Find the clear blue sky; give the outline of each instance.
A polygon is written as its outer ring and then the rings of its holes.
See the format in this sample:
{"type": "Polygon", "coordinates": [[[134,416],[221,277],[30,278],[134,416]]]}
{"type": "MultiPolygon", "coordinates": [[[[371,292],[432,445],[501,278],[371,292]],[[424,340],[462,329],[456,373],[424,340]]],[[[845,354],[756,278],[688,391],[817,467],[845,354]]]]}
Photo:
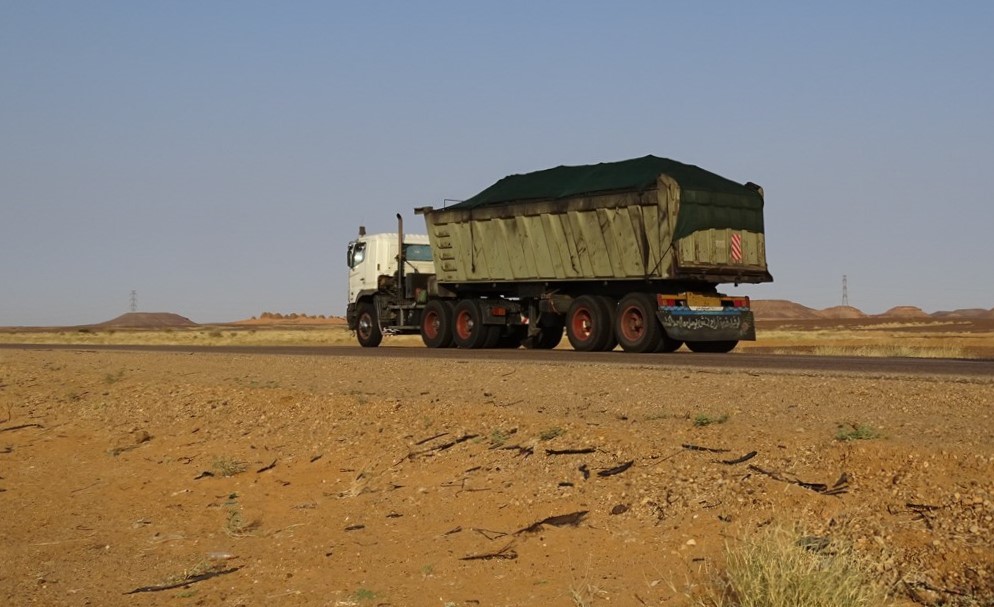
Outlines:
{"type": "Polygon", "coordinates": [[[471,196],[507,174],[656,154],[701,166],[738,181],[764,185],[769,264],[776,283],[732,291],[760,298],[787,298],[818,308],[840,304],[842,274],[848,274],[850,303],[873,313],[904,303],[932,310],[994,306],[994,208],[990,175],[994,162],[994,2],[911,2],[408,2],[90,1],[0,0],[0,326],[97,323],[127,311],[132,288],[143,311],[172,311],[202,322],[236,320],[266,311],[344,314],[347,294],[344,248],[361,223],[371,231],[393,231],[396,211],[404,213],[410,231],[425,231],[413,208],[471,196]]]}

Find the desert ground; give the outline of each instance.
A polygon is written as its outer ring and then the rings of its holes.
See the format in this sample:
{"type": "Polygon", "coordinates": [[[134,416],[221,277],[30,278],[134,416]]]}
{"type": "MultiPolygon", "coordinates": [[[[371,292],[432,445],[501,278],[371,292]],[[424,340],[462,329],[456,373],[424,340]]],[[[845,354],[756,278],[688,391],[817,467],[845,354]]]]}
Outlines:
{"type": "MultiPolygon", "coordinates": [[[[776,527],[828,551],[851,550],[896,605],[994,605],[994,420],[994,378],[909,377],[853,373],[655,368],[624,357],[617,364],[430,359],[92,351],[86,345],[352,345],[354,338],[338,318],[264,317],[205,326],[174,314],[127,314],[105,323],[76,327],[1,329],[0,344],[76,344],[80,351],[0,349],[0,498],[7,513],[0,524],[0,596],[6,605],[258,605],[703,605],[721,586],[728,554],[776,527]]],[[[981,312],[927,314],[907,306],[875,318],[843,307],[821,311],[773,301],[758,316],[758,339],[735,352],[862,356],[994,358],[994,322],[981,312]]],[[[407,349],[422,347],[417,336],[389,336],[383,344],[407,349]]]]}
{"type": "MultiPolygon", "coordinates": [[[[288,356],[92,351],[0,349],[0,603],[11,605],[124,605],[505,606],[695,605],[721,580],[727,553],[774,526],[789,530],[814,551],[853,550],[896,605],[994,605],[994,378],[872,376],[867,374],[654,368],[623,356],[618,364],[288,356]]],[[[186,339],[190,344],[349,338],[341,327],[271,328],[243,326],[147,330],[101,329],[3,332],[4,341],[111,343],[186,339]]],[[[793,323],[756,347],[805,348],[826,338],[797,336],[822,329],[793,323]]],[[[970,333],[955,325],[927,325],[920,333],[949,331],[945,343],[991,346],[987,327],[970,333]]],[[[416,338],[393,338],[386,343],[418,347],[416,338]]]]}

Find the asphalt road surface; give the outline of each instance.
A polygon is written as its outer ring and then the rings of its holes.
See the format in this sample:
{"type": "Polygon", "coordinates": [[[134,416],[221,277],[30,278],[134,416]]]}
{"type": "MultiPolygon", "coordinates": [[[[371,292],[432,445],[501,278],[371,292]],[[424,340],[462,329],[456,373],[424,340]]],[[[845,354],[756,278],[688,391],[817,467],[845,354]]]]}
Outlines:
{"type": "Polygon", "coordinates": [[[994,377],[994,359],[942,359],[775,355],[755,353],[711,354],[681,352],[666,354],[630,354],[619,351],[607,352],[580,352],[569,350],[480,350],[432,349],[417,347],[393,347],[363,348],[356,346],[201,346],[0,344],[0,349],[154,352],[193,353],[220,353],[250,355],[285,355],[417,358],[512,361],[523,362],[617,364],[656,367],[681,367],[773,371],[852,373],[883,375],[994,377]]]}

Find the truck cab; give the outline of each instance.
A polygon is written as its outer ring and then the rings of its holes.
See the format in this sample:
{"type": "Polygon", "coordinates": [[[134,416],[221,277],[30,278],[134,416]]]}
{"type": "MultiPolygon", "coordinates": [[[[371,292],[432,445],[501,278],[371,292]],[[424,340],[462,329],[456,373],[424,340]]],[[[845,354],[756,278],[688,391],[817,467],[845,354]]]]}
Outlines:
{"type": "Polygon", "coordinates": [[[349,301],[346,314],[350,330],[364,330],[374,335],[381,334],[383,321],[389,318],[391,327],[400,328],[407,323],[403,321],[404,312],[395,307],[406,301],[416,302],[425,300],[428,281],[435,276],[432,252],[427,235],[388,233],[367,235],[360,229],[360,236],[348,244],[347,257],[349,288],[349,301]],[[403,268],[398,273],[398,249],[402,238],[403,244],[403,268]],[[365,322],[377,325],[358,327],[362,311],[366,311],[365,322]]]}

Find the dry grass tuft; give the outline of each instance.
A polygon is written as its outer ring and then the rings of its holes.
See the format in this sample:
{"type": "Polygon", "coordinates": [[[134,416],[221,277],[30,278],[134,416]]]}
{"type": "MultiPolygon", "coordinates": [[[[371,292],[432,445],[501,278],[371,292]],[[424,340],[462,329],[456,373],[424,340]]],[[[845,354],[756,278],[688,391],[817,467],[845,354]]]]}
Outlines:
{"type": "Polygon", "coordinates": [[[964,349],[959,347],[916,346],[896,344],[881,344],[875,345],[816,346],[812,353],[816,355],[829,356],[842,356],[919,358],[969,358],[964,349]]]}
{"type": "Polygon", "coordinates": [[[771,527],[727,550],[726,570],[697,602],[698,607],[875,607],[889,604],[885,590],[877,584],[870,574],[866,563],[848,546],[818,538],[804,537],[798,530],[784,527],[771,527]]]}

